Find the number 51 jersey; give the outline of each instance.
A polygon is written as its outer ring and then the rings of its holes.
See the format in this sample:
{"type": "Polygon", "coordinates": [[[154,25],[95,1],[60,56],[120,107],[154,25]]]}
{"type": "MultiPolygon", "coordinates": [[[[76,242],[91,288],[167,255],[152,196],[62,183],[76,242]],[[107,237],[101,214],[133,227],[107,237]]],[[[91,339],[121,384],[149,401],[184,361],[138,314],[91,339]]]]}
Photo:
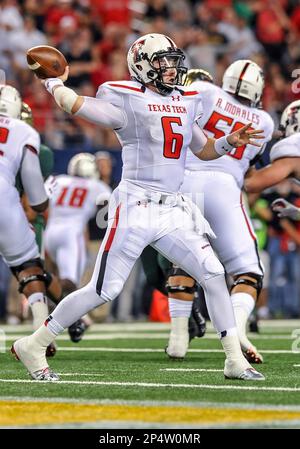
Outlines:
{"type": "Polygon", "coordinates": [[[192,152],[188,153],[186,164],[186,169],[193,171],[219,171],[231,174],[235,179],[240,189],[243,184],[245,174],[252,160],[264,151],[265,145],[271,138],[274,130],[274,124],[272,119],[268,113],[262,110],[244,105],[233,96],[219,87],[204,81],[197,81],[190,86],[201,94],[204,112],[202,116],[197,122],[207,135],[216,139],[229,134],[237,130],[248,123],[252,123],[252,129],[263,129],[265,138],[259,141],[262,145],[260,148],[252,145],[246,145],[233,149],[229,154],[215,160],[207,161],[202,161],[195,157],[192,152]]]}

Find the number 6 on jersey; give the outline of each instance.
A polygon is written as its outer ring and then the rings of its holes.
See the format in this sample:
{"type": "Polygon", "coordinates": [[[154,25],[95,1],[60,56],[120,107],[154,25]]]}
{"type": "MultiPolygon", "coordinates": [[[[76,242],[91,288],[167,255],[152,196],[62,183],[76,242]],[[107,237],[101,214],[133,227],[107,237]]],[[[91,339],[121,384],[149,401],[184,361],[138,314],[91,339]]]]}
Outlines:
{"type": "Polygon", "coordinates": [[[179,133],[173,132],[172,123],[182,127],[181,117],[171,117],[165,116],[161,118],[164,135],[164,143],[163,154],[165,158],[180,159],[181,150],[183,145],[183,135],[179,133]]]}

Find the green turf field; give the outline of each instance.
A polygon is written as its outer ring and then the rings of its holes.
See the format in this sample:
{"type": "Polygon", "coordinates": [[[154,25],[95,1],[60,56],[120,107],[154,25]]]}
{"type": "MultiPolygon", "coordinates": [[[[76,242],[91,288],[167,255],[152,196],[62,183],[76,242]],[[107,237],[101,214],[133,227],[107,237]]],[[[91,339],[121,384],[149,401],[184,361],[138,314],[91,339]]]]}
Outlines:
{"type": "Polygon", "coordinates": [[[168,325],[159,323],[105,324],[93,325],[80,344],[71,344],[66,333],[58,338],[59,350],[55,358],[49,360],[52,368],[61,375],[61,381],[57,383],[32,382],[21,364],[15,361],[9,352],[11,342],[20,336],[29,333],[29,326],[1,326],[0,331],[3,345],[6,337],[6,352],[0,354],[0,427],[41,427],[45,426],[64,427],[80,426],[85,427],[101,426],[106,427],[185,427],[293,427],[300,428],[300,345],[297,340],[300,335],[300,321],[274,321],[261,323],[261,333],[249,335],[264,357],[265,363],[256,367],[267,377],[265,382],[228,381],[223,378],[224,357],[219,341],[210,327],[204,338],[193,340],[188,356],[184,362],[175,362],[167,359],[164,350],[168,336],[168,325]]]}

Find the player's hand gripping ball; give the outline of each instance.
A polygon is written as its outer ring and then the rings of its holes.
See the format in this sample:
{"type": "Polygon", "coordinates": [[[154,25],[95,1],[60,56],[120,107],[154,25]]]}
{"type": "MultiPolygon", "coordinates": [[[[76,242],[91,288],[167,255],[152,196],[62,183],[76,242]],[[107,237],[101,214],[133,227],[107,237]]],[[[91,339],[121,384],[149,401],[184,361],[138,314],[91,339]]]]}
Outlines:
{"type": "Polygon", "coordinates": [[[39,79],[55,78],[63,75],[68,64],[64,56],[60,51],[53,47],[45,45],[31,47],[27,52],[27,62],[29,67],[36,75],[39,79]]]}

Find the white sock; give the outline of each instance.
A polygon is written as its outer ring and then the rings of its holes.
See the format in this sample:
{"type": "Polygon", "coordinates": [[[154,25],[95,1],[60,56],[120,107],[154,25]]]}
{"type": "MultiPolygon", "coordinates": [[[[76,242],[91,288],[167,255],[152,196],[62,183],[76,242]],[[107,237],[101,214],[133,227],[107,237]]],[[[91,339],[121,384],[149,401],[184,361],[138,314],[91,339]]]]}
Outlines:
{"type": "Polygon", "coordinates": [[[47,302],[47,298],[46,298],[44,293],[42,292],[37,292],[28,296],[28,298],[27,298],[30,305],[31,307],[34,303],[38,302],[42,302],[46,303],[47,302]]]}
{"type": "Polygon", "coordinates": [[[255,302],[253,298],[250,294],[242,292],[237,293],[233,293],[231,296],[234,312],[239,337],[241,345],[243,350],[246,350],[253,346],[246,336],[246,328],[248,319],[255,306],[255,302]]]}
{"type": "Polygon", "coordinates": [[[189,318],[191,313],[193,302],[194,301],[190,301],[175,299],[170,297],[168,298],[169,306],[169,310],[170,316],[171,318],[180,317],[185,317],[189,318]]]}
{"type": "Polygon", "coordinates": [[[171,298],[169,296],[169,311],[171,319],[171,334],[181,335],[180,334],[188,335],[188,324],[190,315],[192,309],[193,301],[188,301],[171,298]]]}
{"type": "Polygon", "coordinates": [[[48,328],[51,333],[56,337],[56,336],[64,331],[64,328],[51,316],[53,315],[49,315],[49,316],[47,319],[45,324],[48,328]]]}
{"type": "Polygon", "coordinates": [[[33,319],[33,327],[35,330],[39,328],[44,322],[47,318],[49,313],[48,308],[47,300],[43,293],[38,292],[40,293],[35,293],[29,296],[28,299],[31,308],[33,319]]]}

